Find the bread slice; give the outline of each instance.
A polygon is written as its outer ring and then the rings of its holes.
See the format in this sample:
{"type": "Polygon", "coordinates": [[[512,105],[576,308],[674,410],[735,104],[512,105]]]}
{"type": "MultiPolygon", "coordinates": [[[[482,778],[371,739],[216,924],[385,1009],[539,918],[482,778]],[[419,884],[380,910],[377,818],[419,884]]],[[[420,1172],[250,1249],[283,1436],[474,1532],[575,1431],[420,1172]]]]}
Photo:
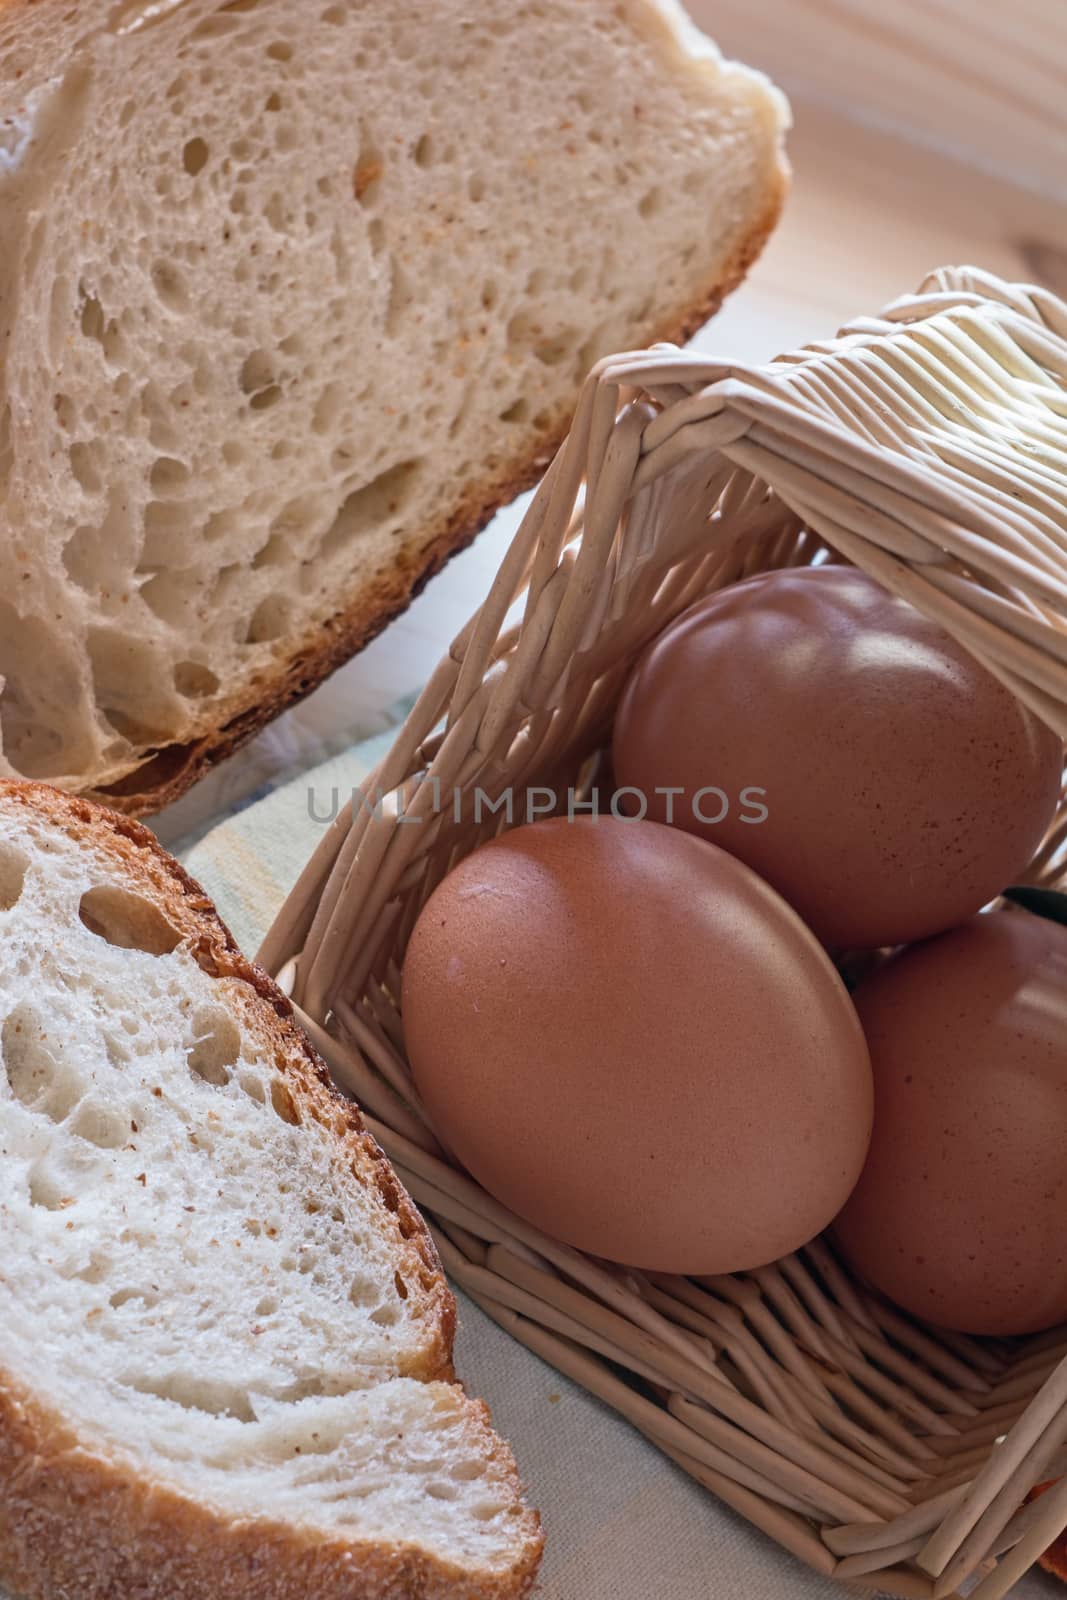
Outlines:
{"type": "Polygon", "coordinates": [[[669,0],[105,0],[0,0],[0,679],[4,771],[106,796],[131,814],[155,810],[370,639],[501,503],[535,480],[567,425],[582,378],[601,353],[690,334],[740,280],[776,219],[784,190],[784,101],[760,75],[724,61],[669,0]]]}
{"type": "Polygon", "coordinates": [[[538,1518],[523,1505],[511,1453],[491,1431],[487,1413],[452,1381],[453,1302],[425,1227],[351,1104],[338,1097],[275,985],[241,957],[201,891],[138,824],[42,786],[0,782],[0,1588],[40,1600],[204,1600],[390,1600],[403,1596],[501,1599],[528,1593],[541,1551],[538,1518]]]}

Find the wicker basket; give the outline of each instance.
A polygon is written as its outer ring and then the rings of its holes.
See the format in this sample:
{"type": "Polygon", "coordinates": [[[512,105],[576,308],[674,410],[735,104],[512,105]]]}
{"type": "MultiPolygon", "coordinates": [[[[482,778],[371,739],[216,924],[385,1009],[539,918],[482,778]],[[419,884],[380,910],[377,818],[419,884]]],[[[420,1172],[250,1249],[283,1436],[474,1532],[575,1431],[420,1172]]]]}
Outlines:
{"type": "MultiPolygon", "coordinates": [[[[428,1217],[451,1277],[517,1339],[623,1414],[692,1476],[815,1569],[865,1589],[940,1598],[979,1575],[971,1600],[1002,1597],[1067,1523],[1067,1479],[1021,1510],[1032,1486],[1067,1469],[1067,1328],[1023,1341],[980,1341],[920,1327],[848,1277],[823,1240],[763,1270],[701,1281],[625,1272],[575,1253],[511,1215],[446,1160],[422,1114],[404,1054],[397,975],[419,907],[455,861],[501,829],[501,817],[434,805],[434,795],[590,783],[628,667],[644,644],[696,597],[761,570],[807,563],[828,546],[937,619],[1061,735],[1067,720],[1067,305],[1041,290],[1010,286],[972,269],[944,269],[877,318],[851,323],[838,338],[761,367],[725,367],[667,346],[601,361],[586,385],[572,431],[524,518],[487,601],[453,644],[360,800],[327,833],[269,936],[260,959],[285,976],[304,1022],[340,1084],[360,1099],[374,1131],[428,1217]]],[[[1047,884],[1062,870],[1067,805],[1030,873],[1047,884]]]]}

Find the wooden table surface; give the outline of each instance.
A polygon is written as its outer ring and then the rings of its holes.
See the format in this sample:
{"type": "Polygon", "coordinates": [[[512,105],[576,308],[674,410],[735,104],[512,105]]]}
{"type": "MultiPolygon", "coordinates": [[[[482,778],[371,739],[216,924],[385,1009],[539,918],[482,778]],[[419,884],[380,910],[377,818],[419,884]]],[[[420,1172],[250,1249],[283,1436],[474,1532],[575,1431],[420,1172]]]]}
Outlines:
{"type": "MultiPolygon", "coordinates": [[[[747,281],[693,343],[719,357],[756,361],[833,332],[854,313],[874,312],[890,299],[915,288],[927,271],[942,264],[972,263],[1013,279],[1041,281],[1067,295],[1067,206],[922,146],[861,125],[842,113],[794,97],[795,128],[789,144],[795,179],[782,223],[747,281]]],[[[419,688],[486,593],[518,520],[522,504],[503,510],[472,546],[433,581],[418,601],[358,658],[156,821],[161,837],[172,843],[208,822],[283,768],[314,753],[321,739],[378,731],[399,699],[419,688]]]]}
{"type": "Polygon", "coordinates": [[[1060,0],[866,0],[684,0],[695,20],[718,41],[724,53],[760,66],[798,98],[828,106],[869,125],[887,127],[935,149],[960,152],[974,166],[1006,175],[1022,186],[1067,201],[1067,101],[1062,90],[1067,70],[1067,7],[1060,0]]]}

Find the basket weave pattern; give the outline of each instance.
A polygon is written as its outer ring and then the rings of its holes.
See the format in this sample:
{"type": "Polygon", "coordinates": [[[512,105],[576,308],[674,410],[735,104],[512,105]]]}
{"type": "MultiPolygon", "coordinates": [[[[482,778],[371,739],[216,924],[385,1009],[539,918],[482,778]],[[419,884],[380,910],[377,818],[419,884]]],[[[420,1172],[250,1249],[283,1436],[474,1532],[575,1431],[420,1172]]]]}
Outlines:
{"type": "MultiPolygon", "coordinates": [[[[949,1596],[977,1573],[976,1600],[999,1600],[1067,1523],[1067,1480],[1021,1510],[1030,1487],[1067,1469],[1067,1328],[1022,1341],[981,1341],[923,1328],[850,1279],[823,1240],[762,1270],[703,1281],[623,1271],[583,1256],[511,1215],[451,1163],[426,1122],[405,1056],[398,1002],[400,961],[419,909],[455,861],[501,830],[502,816],[452,799],[591,785],[628,669],[644,645],[694,599],[753,573],[832,555],[856,564],[939,622],[1063,736],[1067,728],[1067,305],[1040,290],[1013,287],[969,269],[944,269],[876,319],[856,321],[833,340],[761,367],[726,367],[668,347],[603,360],[587,382],[571,433],[526,514],[487,601],[453,644],[364,793],[329,829],[267,939],[260,960],[285,976],[301,1017],[339,1084],[359,1098],[373,1130],[426,1214],[451,1277],[516,1338],[625,1415],[691,1475],[819,1572],[902,1596],[949,1596]]],[[[1029,876],[1050,884],[1063,872],[1067,809],[1065,805],[1029,876]]]]}

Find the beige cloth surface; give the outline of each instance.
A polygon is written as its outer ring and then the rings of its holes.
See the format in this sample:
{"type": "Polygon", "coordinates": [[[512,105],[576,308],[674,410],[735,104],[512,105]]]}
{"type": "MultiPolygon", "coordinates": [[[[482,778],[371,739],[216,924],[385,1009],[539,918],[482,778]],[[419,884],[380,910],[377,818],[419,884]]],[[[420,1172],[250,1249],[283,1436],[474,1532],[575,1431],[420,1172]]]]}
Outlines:
{"type": "MultiPolygon", "coordinates": [[[[497,1425],[512,1443],[532,1500],[542,1511],[548,1539],[540,1600],[841,1600],[842,1588],[808,1571],[698,1487],[618,1417],[510,1339],[475,1306],[460,1296],[459,1372],[471,1391],[487,1399],[497,1425]]],[[[274,914],[320,837],[335,800],[341,804],[389,747],[388,732],[326,762],[244,807],[179,854],[214,900],[242,947],[253,954],[274,914]]],[[[1018,1587],[1015,1600],[1050,1600],[1062,1590],[1038,1573],[1018,1587]]]]}

